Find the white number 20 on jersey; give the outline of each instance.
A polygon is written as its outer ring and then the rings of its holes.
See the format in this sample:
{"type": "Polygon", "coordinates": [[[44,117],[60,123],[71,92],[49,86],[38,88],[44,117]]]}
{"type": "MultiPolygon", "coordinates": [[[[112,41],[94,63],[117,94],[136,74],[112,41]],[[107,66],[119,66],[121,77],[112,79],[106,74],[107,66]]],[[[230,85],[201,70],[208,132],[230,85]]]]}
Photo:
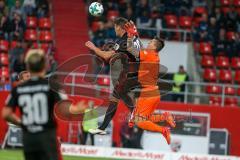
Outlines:
{"type": "Polygon", "coordinates": [[[19,98],[19,105],[23,107],[23,114],[22,121],[24,125],[32,125],[33,123],[40,124],[44,124],[48,122],[48,111],[47,96],[43,93],[35,93],[37,94],[29,95],[21,95],[19,98]]]}

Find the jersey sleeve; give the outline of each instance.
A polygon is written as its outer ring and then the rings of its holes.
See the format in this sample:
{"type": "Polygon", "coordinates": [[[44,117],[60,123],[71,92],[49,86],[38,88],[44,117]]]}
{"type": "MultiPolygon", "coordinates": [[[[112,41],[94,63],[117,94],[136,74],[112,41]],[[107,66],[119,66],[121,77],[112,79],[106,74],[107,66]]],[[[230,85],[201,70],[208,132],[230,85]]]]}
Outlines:
{"type": "Polygon", "coordinates": [[[62,92],[61,90],[57,92],[55,91],[53,91],[51,90],[54,100],[54,103],[56,103],[60,101],[68,99],[67,93],[66,95],[63,90],[62,92]]]}
{"type": "Polygon", "coordinates": [[[140,39],[138,37],[134,37],[132,38],[128,38],[127,41],[127,51],[133,55],[136,57],[134,58],[138,58],[139,57],[139,53],[142,47],[142,45],[140,39]]]}
{"type": "Polygon", "coordinates": [[[16,108],[17,105],[18,107],[18,101],[17,103],[18,96],[17,98],[16,88],[14,88],[10,93],[7,98],[5,102],[5,105],[12,108],[16,108]]]}

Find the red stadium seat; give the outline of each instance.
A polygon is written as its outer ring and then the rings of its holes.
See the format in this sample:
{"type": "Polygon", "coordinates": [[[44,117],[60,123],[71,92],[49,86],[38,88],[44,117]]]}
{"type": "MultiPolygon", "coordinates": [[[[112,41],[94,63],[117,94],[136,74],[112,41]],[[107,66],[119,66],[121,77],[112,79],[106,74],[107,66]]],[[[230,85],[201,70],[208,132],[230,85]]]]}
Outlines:
{"type": "Polygon", "coordinates": [[[238,106],[238,101],[236,97],[226,97],[224,101],[224,105],[227,106],[234,106],[232,107],[237,106],[238,106]]]}
{"type": "Polygon", "coordinates": [[[231,8],[229,7],[222,7],[221,10],[223,13],[225,15],[231,11],[231,8]]]}
{"type": "Polygon", "coordinates": [[[8,41],[4,40],[0,40],[0,51],[7,52],[8,52],[8,47],[9,49],[8,45],[9,45],[8,41]]]}
{"type": "Polygon", "coordinates": [[[207,12],[206,8],[202,7],[196,7],[194,10],[194,14],[200,14],[198,15],[207,14],[207,12]]]}
{"type": "Polygon", "coordinates": [[[234,6],[236,7],[240,7],[240,0],[234,0],[233,3],[234,6]]]}
{"type": "Polygon", "coordinates": [[[199,45],[199,50],[200,54],[203,54],[201,55],[206,54],[211,54],[212,52],[212,45],[210,43],[206,42],[201,42],[199,45]]]}
{"type": "Polygon", "coordinates": [[[177,28],[177,22],[178,24],[177,20],[177,16],[173,15],[166,15],[165,18],[166,24],[168,28],[177,28]]]}
{"type": "Polygon", "coordinates": [[[28,28],[36,28],[37,26],[37,18],[35,17],[27,17],[26,22],[27,29],[28,28]]]}
{"type": "Polygon", "coordinates": [[[37,41],[37,31],[34,29],[28,29],[27,31],[26,29],[25,36],[25,40],[30,41],[37,41]]]}
{"type": "Polygon", "coordinates": [[[213,56],[207,55],[203,55],[201,61],[201,62],[202,67],[214,67],[215,65],[214,59],[213,56]]]}
{"type": "Polygon", "coordinates": [[[235,78],[234,79],[236,83],[240,84],[240,70],[237,70],[235,73],[235,78]]]}
{"type": "Polygon", "coordinates": [[[3,65],[8,65],[9,63],[9,61],[8,54],[2,53],[0,55],[0,64],[3,65]]]}
{"type": "Polygon", "coordinates": [[[119,16],[119,12],[115,10],[109,10],[107,13],[107,19],[112,19],[110,20],[114,19],[119,16]]]}
{"type": "Polygon", "coordinates": [[[97,80],[98,85],[101,85],[110,86],[110,78],[106,77],[99,77],[97,80]]]}
{"type": "Polygon", "coordinates": [[[222,6],[229,6],[231,4],[230,0],[222,0],[220,1],[221,5],[222,6]]]}
{"type": "Polygon", "coordinates": [[[240,96],[240,88],[238,88],[237,91],[237,95],[240,96]]]}
{"type": "Polygon", "coordinates": [[[42,43],[40,44],[41,48],[42,49],[46,52],[47,51],[49,47],[49,43],[42,43]]]}
{"type": "Polygon", "coordinates": [[[230,86],[226,86],[224,90],[224,93],[227,95],[235,95],[236,93],[236,92],[235,88],[234,88],[230,86]]]}
{"type": "Polygon", "coordinates": [[[216,66],[220,68],[229,68],[230,67],[229,58],[224,56],[218,56],[216,59],[216,66]]]}
{"type": "Polygon", "coordinates": [[[33,42],[31,48],[38,49],[38,43],[34,42],[34,44],[33,42]]]}
{"type": "Polygon", "coordinates": [[[96,32],[98,29],[99,31],[100,25],[99,21],[93,21],[91,25],[91,30],[94,32],[96,32]]]}
{"type": "Polygon", "coordinates": [[[216,70],[215,69],[211,69],[207,68],[208,69],[205,69],[203,73],[203,77],[205,81],[216,82],[217,78],[216,70]]]}
{"type": "Polygon", "coordinates": [[[240,57],[233,57],[231,60],[231,67],[234,69],[240,69],[240,57]]]}
{"type": "Polygon", "coordinates": [[[211,96],[209,98],[209,104],[211,105],[215,105],[220,106],[222,102],[222,98],[221,97],[211,96]]]}
{"type": "Polygon", "coordinates": [[[210,85],[206,86],[206,93],[213,94],[221,94],[222,92],[222,87],[218,85],[210,85]]]}
{"type": "Polygon", "coordinates": [[[10,46],[11,49],[15,48],[17,43],[17,41],[11,41],[10,46]]]}
{"type": "Polygon", "coordinates": [[[232,31],[228,31],[226,34],[227,38],[227,40],[234,40],[236,37],[236,33],[232,31]]]}
{"type": "Polygon", "coordinates": [[[51,22],[50,18],[40,18],[38,23],[40,24],[38,24],[40,29],[51,29],[51,22]]]}
{"type": "Polygon", "coordinates": [[[231,70],[223,69],[222,68],[219,72],[219,80],[222,82],[227,83],[231,83],[232,81],[232,75],[231,70]]]}
{"type": "Polygon", "coordinates": [[[192,25],[192,18],[189,16],[180,16],[179,19],[179,26],[182,28],[187,29],[191,29],[192,25]]]}
{"type": "Polygon", "coordinates": [[[52,37],[52,33],[49,31],[40,31],[39,38],[40,41],[43,42],[51,42],[53,40],[52,37]]]}
{"type": "Polygon", "coordinates": [[[234,11],[238,14],[239,17],[240,13],[240,7],[237,7],[237,9],[236,7],[234,11]]]}

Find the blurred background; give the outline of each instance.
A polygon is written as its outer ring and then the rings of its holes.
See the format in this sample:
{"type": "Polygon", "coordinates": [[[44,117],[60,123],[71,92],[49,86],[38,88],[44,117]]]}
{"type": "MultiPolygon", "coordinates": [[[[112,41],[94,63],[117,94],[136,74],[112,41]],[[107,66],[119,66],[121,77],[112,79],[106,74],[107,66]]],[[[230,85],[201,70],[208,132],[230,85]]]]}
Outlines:
{"type": "MultiPolygon", "coordinates": [[[[88,6],[94,1],[88,0],[0,0],[0,110],[11,88],[18,83],[17,75],[25,69],[24,58],[26,52],[32,48],[41,48],[45,50],[48,61],[48,74],[58,71],[63,76],[68,75],[64,82],[64,86],[68,94],[77,99],[81,99],[87,89],[79,91],[79,86],[89,85],[83,81],[85,67],[73,71],[70,65],[61,70],[57,70],[58,66],[65,64],[71,58],[78,55],[91,54],[84,44],[89,40],[93,41],[98,47],[102,47],[105,43],[116,39],[113,22],[115,18],[121,16],[133,21],[137,27],[144,47],[154,35],[165,39],[166,47],[160,52],[161,64],[167,68],[162,72],[161,81],[174,86],[163,91],[160,104],[156,113],[168,110],[174,114],[177,124],[176,129],[171,130],[172,136],[171,144],[167,145],[160,134],[143,131],[137,127],[129,128],[127,124],[128,109],[121,102],[111,124],[107,129],[109,134],[103,136],[97,135],[93,136],[85,132],[90,128],[101,123],[103,114],[108,105],[100,104],[98,109],[83,115],[93,117],[91,121],[75,122],[69,122],[58,119],[58,136],[62,144],[62,153],[68,155],[83,156],[134,159],[163,159],[204,158],[200,155],[208,155],[207,158],[214,158],[209,155],[221,155],[240,156],[240,124],[240,107],[240,0],[97,0],[104,5],[104,14],[99,17],[94,17],[88,14],[88,6]]],[[[0,150],[0,158],[5,149],[21,149],[21,130],[7,124],[0,118],[0,143],[4,150],[0,150]]],[[[109,73],[110,69],[107,62],[93,86],[96,90],[94,97],[101,98],[102,93],[109,93],[111,84],[109,73]]],[[[95,74],[100,68],[96,59],[88,59],[87,63],[95,74]]],[[[98,104],[96,100],[84,97],[92,104],[98,104]]],[[[72,62],[74,67],[78,62],[72,62]]],[[[231,160],[237,157],[227,157],[231,160]]]]}

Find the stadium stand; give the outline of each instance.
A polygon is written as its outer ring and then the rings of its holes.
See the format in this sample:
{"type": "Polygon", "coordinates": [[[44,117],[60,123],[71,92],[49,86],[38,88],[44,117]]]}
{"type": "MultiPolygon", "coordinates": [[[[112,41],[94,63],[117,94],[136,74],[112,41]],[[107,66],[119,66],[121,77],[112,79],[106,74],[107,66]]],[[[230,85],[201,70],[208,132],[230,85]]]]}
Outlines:
{"type": "Polygon", "coordinates": [[[12,5],[8,5],[4,0],[1,0],[0,2],[3,9],[4,13],[2,13],[0,18],[3,23],[0,28],[0,48],[1,52],[0,56],[1,68],[1,84],[8,85],[16,80],[16,75],[25,69],[23,61],[24,57],[24,53],[30,48],[41,48],[45,50],[48,56],[52,56],[53,52],[54,46],[52,45],[54,41],[52,35],[53,30],[51,14],[49,6],[49,2],[45,0],[39,0],[32,2],[36,4],[26,7],[26,4],[22,3],[22,1],[16,0],[12,5]]]}

